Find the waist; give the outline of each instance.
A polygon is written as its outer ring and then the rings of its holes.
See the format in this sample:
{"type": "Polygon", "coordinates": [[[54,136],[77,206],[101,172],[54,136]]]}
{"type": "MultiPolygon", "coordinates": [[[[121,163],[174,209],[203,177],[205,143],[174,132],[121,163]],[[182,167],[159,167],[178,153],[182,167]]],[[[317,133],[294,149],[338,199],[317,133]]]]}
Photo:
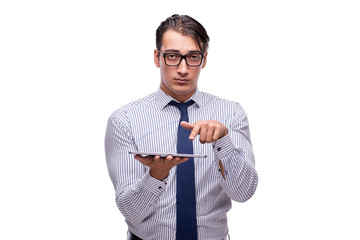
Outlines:
{"type": "MultiPolygon", "coordinates": [[[[130,236],[130,240],[144,240],[140,238],[134,234],[130,232],[129,231],[130,236]]],[[[227,236],[224,238],[220,240],[230,240],[230,237],[228,233],[227,236]]]]}

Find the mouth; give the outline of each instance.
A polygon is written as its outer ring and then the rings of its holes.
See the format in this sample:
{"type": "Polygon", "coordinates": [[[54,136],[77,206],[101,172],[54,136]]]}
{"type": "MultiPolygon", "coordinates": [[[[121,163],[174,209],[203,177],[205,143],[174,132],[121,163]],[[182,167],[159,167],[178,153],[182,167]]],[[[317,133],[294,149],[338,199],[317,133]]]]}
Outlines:
{"type": "Polygon", "coordinates": [[[176,83],[183,84],[190,82],[190,80],[188,79],[178,78],[176,78],[174,79],[176,83]]]}

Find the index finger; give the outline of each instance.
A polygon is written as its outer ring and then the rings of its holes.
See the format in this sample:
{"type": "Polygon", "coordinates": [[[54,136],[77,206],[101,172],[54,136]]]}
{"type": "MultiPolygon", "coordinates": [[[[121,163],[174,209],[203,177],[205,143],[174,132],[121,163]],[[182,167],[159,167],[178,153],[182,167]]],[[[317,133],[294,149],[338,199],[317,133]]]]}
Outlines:
{"type": "Polygon", "coordinates": [[[194,140],[196,136],[200,133],[200,128],[201,130],[200,124],[195,124],[193,129],[189,137],[190,140],[194,140]]]}
{"type": "Polygon", "coordinates": [[[191,124],[185,121],[182,121],[180,124],[182,127],[188,130],[192,130],[194,126],[194,124],[191,124]]]}
{"type": "Polygon", "coordinates": [[[149,156],[144,157],[139,154],[136,154],[134,157],[135,159],[144,164],[149,164],[153,159],[153,157],[149,156]]]}
{"type": "Polygon", "coordinates": [[[148,160],[152,157],[150,156],[143,156],[139,154],[136,154],[134,157],[135,159],[143,161],[148,160]]]}

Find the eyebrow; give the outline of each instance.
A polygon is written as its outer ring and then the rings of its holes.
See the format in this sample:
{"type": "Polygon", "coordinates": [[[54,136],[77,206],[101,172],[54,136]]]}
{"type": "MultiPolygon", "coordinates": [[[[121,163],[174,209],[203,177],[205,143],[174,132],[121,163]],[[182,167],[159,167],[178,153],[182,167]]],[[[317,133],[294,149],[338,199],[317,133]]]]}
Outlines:
{"type": "MultiPolygon", "coordinates": [[[[180,53],[180,51],[176,49],[168,49],[164,51],[165,53],[168,52],[173,52],[180,53]]],[[[199,50],[192,50],[187,53],[201,53],[201,51],[199,50]]]]}
{"type": "Polygon", "coordinates": [[[181,52],[179,50],[173,49],[168,49],[163,52],[181,52]]]}

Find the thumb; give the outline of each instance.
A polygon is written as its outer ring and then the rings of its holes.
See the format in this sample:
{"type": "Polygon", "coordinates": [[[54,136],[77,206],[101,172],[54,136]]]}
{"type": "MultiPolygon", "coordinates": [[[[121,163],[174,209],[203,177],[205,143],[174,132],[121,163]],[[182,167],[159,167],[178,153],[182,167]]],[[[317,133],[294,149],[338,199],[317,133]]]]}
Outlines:
{"type": "Polygon", "coordinates": [[[192,130],[194,128],[194,124],[191,124],[187,122],[183,121],[179,124],[182,126],[182,127],[188,130],[192,130]]]}

